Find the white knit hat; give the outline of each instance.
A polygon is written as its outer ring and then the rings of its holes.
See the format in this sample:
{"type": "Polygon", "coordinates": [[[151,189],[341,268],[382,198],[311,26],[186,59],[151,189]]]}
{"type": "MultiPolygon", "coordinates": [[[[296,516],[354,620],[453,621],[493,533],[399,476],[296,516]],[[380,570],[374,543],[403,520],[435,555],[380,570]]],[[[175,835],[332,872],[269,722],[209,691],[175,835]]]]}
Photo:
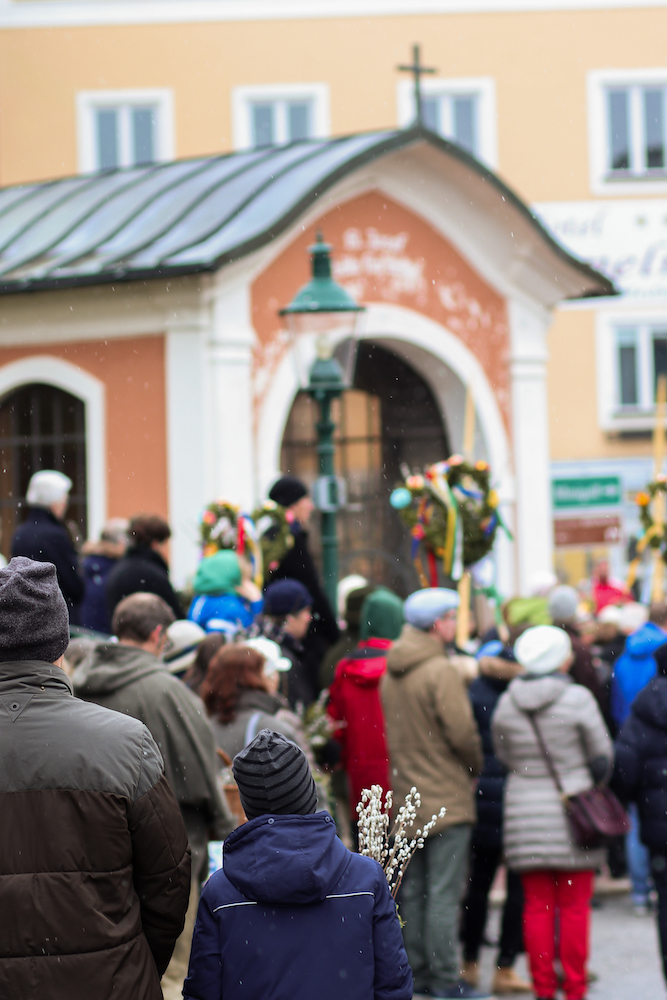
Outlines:
{"type": "Polygon", "coordinates": [[[47,507],[66,499],[72,487],[72,480],[64,474],[54,470],[42,470],[33,474],[30,480],[26,497],[27,502],[30,506],[47,507]]]}
{"type": "Polygon", "coordinates": [[[570,638],[565,631],[557,627],[540,625],[527,629],[517,640],[514,646],[514,654],[516,659],[525,669],[526,673],[536,676],[546,675],[556,671],[571,656],[572,648],[570,638]]]}

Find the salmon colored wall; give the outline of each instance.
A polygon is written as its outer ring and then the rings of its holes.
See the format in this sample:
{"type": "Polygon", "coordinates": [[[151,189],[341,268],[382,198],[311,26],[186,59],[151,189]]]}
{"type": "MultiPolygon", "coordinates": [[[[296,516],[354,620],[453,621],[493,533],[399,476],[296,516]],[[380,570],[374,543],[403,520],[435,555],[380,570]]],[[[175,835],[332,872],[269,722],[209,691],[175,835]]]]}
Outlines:
{"type": "Polygon", "coordinates": [[[109,517],[128,516],[143,511],[168,515],[165,397],[164,338],[160,335],[105,341],[90,341],[0,349],[0,366],[22,358],[38,355],[47,355],[61,359],[79,367],[104,383],[106,387],[107,512],[109,517]]]}
{"type": "Polygon", "coordinates": [[[333,245],[334,275],[360,302],[388,302],[414,310],[445,326],[467,346],[480,362],[495,392],[504,419],[509,427],[509,339],[505,302],[480,276],[450,243],[421,218],[378,192],[370,192],[336,207],[296,239],[254,282],[252,290],[253,323],[259,339],[255,365],[266,373],[275,370],[286,347],[285,339],[280,337],[278,311],[310,277],[310,258],[306,248],[312,244],[316,228],[321,229],[327,242],[333,245]]]}

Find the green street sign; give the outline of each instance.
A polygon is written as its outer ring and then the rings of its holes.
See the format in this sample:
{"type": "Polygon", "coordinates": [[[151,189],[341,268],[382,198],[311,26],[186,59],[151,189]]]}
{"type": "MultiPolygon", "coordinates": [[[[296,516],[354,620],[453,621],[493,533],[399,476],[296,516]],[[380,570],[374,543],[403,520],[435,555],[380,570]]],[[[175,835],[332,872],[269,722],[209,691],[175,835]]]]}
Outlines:
{"type": "Polygon", "coordinates": [[[552,492],[553,506],[558,509],[569,508],[580,508],[617,505],[621,503],[622,496],[621,477],[609,476],[605,477],[556,479],[552,481],[552,492]]]}

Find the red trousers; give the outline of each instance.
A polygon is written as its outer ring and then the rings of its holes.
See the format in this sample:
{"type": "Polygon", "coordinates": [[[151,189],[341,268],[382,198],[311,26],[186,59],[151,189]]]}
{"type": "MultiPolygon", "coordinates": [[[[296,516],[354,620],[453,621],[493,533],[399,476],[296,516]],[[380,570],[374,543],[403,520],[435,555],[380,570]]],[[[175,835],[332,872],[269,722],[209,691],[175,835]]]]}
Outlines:
{"type": "Polygon", "coordinates": [[[593,871],[536,870],[521,873],[524,895],[524,940],[536,997],[551,1000],[555,995],[558,985],[554,964],[556,953],[556,939],[558,935],[558,954],[564,973],[563,987],[567,1000],[583,1000],[587,991],[587,979],[586,966],[589,948],[590,916],[590,902],[593,886],[593,871]]]}

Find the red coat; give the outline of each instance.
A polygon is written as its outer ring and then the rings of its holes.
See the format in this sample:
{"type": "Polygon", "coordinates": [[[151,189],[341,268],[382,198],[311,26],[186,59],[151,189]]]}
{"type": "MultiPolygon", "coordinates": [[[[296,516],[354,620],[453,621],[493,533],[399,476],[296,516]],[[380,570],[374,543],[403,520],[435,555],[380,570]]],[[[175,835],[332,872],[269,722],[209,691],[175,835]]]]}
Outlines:
{"type": "Polygon", "coordinates": [[[353,654],[338,663],[330,692],[328,711],[332,719],[347,723],[336,731],[335,736],[341,745],[341,763],[348,776],[350,797],[350,809],[352,820],[357,820],[356,807],[361,798],[362,790],[378,783],[386,791],[389,787],[389,762],[384,720],[379,691],[380,681],[386,670],[386,655],[391,644],[390,640],[372,638],[361,642],[353,654]]]}

